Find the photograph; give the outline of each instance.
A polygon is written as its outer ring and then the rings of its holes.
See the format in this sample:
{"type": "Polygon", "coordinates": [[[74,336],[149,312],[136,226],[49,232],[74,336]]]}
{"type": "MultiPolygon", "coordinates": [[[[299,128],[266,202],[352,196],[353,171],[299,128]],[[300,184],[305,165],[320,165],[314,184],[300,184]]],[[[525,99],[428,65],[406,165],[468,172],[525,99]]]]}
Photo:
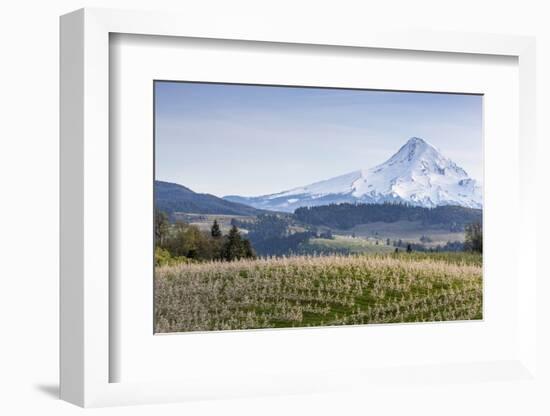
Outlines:
{"type": "Polygon", "coordinates": [[[167,333],[379,324],[483,320],[483,94],[477,94],[198,82],[154,80],[154,258],[154,333],[167,333]]]}

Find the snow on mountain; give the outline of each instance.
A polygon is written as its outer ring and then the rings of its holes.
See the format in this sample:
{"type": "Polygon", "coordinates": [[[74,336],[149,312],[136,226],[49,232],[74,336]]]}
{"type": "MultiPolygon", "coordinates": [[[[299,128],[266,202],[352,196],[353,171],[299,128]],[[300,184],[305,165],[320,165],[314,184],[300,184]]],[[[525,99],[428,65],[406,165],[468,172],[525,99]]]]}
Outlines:
{"type": "Polygon", "coordinates": [[[433,207],[443,205],[456,205],[473,208],[482,208],[482,189],[480,184],[468,176],[466,171],[440,153],[438,149],[423,139],[413,136],[387,161],[369,169],[360,170],[315,183],[274,194],[255,197],[227,196],[223,198],[232,201],[246,204],[257,208],[278,211],[293,212],[297,207],[326,205],[332,203],[369,203],[398,202],[425,207],[433,207]]]}

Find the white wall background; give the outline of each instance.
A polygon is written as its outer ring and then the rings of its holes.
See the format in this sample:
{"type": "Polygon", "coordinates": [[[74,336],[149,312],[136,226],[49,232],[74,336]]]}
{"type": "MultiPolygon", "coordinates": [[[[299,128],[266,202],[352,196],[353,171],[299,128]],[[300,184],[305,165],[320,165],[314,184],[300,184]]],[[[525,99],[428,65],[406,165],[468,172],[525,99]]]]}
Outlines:
{"type": "MultiPolygon", "coordinates": [[[[81,413],[81,409],[57,400],[58,364],[58,16],[83,6],[175,10],[194,14],[207,24],[209,15],[215,13],[231,19],[236,15],[280,21],[282,25],[296,25],[306,31],[311,24],[337,31],[339,26],[380,24],[410,28],[536,35],[538,40],[538,92],[539,172],[541,200],[540,215],[544,210],[542,203],[550,189],[546,155],[550,154],[550,124],[546,121],[550,114],[550,26],[546,0],[467,0],[455,1],[429,0],[359,1],[235,0],[230,1],[110,0],[71,1],[67,0],[5,0],[0,8],[0,75],[0,175],[2,194],[0,205],[0,323],[0,413],[10,415],[38,413],[64,415],[81,413]]],[[[550,413],[548,403],[542,407],[536,399],[543,392],[502,384],[475,389],[465,384],[434,387],[431,398],[416,389],[401,397],[374,397],[353,395],[343,392],[326,395],[254,399],[93,410],[100,415],[181,414],[217,415],[334,414],[357,413],[394,414],[397,404],[409,403],[408,408],[428,414],[520,414],[533,415],[550,413]]],[[[549,231],[547,219],[541,219],[539,248],[549,231]]],[[[541,331],[546,351],[550,351],[549,331],[541,331]]],[[[542,303],[540,309],[548,323],[550,306],[542,303]]],[[[545,282],[538,290],[542,293],[550,293],[550,284],[545,282]]],[[[548,367],[548,358],[541,354],[541,364],[548,367]]],[[[540,262],[549,278],[548,267],[540,262]]]]}

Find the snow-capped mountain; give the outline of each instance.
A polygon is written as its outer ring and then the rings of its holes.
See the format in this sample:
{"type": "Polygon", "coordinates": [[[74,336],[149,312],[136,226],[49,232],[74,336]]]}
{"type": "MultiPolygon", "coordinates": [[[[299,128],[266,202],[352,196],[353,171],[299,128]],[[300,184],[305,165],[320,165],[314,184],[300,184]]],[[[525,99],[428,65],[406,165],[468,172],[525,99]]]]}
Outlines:
{"type": "Polygon", "coordinates": [[[440,153],[438,149],[423,139],[413,136],[387,161],[369,169],[360,170],[322,181],[274,194],[255,197],[228,196],[224,199],[249,205],[261,209],[290,212],[300,207],[326,205],[332,203],[369,203],[398,202],[425,207],[433,207],[443,205],[456,205],[473,208],[482,208],[482,189],[480,184],[468,176],[466,171],[440,153]]]}

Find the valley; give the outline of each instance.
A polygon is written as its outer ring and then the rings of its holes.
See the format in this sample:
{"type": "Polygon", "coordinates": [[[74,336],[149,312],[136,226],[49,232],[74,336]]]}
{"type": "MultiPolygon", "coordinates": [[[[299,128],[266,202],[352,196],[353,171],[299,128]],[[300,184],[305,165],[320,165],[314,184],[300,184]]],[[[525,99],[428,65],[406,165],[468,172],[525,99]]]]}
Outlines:
{"type": "Polygon", "coordinates": [[[249,240],[257,255],[261,256],[321,253],[328,254],[335,252],[342,254],[400,251],[405,249],[417,251],[461,251],[464,247],[466,229],[470,224],[482,224],[482,186],[468,175],[465,170],[446,157],[436,148],[424,139],[412,137],[382,164],[282,192],[254,197],[232,195],[221,198],[211,194],[197,193],[183,185],[155,180],[155,207],[157,211],[165,213],[170,223],[185,223],[207,234],[215,222],[224,235],[234,227],[249,240]]]}
{"type": "MultiPolygon", "coordinates": [[[[389,253],[397,250],[405,250],[408,244],[412,245],[416,251],[458,251],[462,246],[465,239],[464,224],[457,224],[454,229],[444,224],[428,224],[424,221],[418,220],[376,221],[358,224],[346,229],[323,224],[312,225],[301,221],[293,214],[279,213],[263,214],[259,217],[255,216],[212,214],[201,214],[174,212],[173,217],[176,221],[180,221],[196,227],[203,232],[209,232],[215,220],[223,234],[227,234],[233,225],[256,246],[259,242],[258,233],[263,237],[262,243],[276,237],[279,251],[286,238],[296,235],[308,235],[296,246],[292,240],[287,253],[280,252],[276,254],[306,253],[333,253],[347,254],[370,253],[389,253]],[[274,228],[267,218],[272,218],[279,224],[274,228]]],[[[257,253],[261,255],[272,255],[268,244],[257,253]]]]}

